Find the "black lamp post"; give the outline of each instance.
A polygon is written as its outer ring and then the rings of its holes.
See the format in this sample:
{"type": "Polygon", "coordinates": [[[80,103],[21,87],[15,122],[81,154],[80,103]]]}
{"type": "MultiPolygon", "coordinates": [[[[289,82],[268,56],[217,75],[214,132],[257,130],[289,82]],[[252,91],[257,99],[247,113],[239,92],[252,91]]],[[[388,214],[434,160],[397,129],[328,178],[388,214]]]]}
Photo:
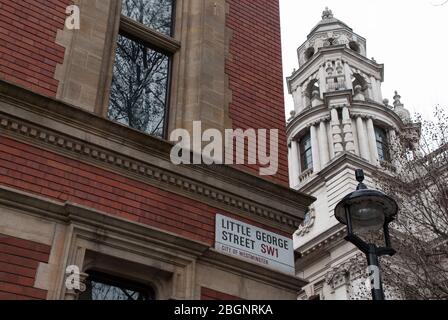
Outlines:
{"type": "Polygon", "coordinates": [[[364,183],[364,174],[363,170],[356,170],[356,178],[359,183],[357,190],[349,194],[340,201],[335,209],[335,215],[338,221],[347,226],[347,235],[345,239],[353,244],[366,255],[370,272],[378,272],[378,274],[374,274],[376,281],[372,287],[372,296],[373,300],[384,300],[384,294],[381,279],[379,272],[379,262],[378,257],[386,255],[392,256],[397,252],[391,247],[389,229],[389,224],[396,218],[398,211],[398,206],[394,199],[377,190],[369,190],[364,183]],[[367,233],[380,231],[382,228],[384,232],[385,247],[379,247],[374,244],[365,242],[360,236],[367,233]]]}

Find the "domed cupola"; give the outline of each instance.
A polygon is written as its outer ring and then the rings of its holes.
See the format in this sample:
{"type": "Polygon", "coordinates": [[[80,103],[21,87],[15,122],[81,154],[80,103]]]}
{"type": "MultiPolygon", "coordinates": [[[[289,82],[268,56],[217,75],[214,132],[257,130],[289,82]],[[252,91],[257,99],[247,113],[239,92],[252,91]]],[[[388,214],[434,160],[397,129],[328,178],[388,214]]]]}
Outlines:
{"type": "Polygon", "coordinates": [[[332,11],[327,7],[322,14],[322,19],[311,31],[307,38],[307,41],[298,49],[299,63],[300,66],[309,61],[318,51],[321,48],[333,46],[342,45],[365,56],[366,54],[366,43],[365,39],[354,33],[352,29],[345,23],[335,18],[332,11]]]}

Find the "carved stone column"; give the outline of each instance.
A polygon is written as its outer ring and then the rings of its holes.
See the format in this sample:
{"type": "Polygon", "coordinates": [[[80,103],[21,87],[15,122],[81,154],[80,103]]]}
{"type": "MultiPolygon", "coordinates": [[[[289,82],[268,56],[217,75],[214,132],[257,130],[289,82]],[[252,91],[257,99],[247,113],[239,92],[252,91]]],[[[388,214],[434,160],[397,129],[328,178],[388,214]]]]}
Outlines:
{"type": "Polygon", "coordinates": [[[344,151],[342,134],[340,121],[336,107],[331,110],[331,131],[332,135],[333,151],[332,158],[336,157],[344,151]]]}
{"type": "Polygon", "coordinates": [[[345,146],[345,151],[350,152],[354,154],[356,151],[354,138],[353,133],[352,122],[349,111],[348,106],[344,106],[342,114],[343,116],[342,122],[344,138],[345,146]]]}
{"type": "Polygon", "coordinates": [[[324,168],[329,162],[330,161],[329,152],[328,138],[326,125],[325,121],[321,121],[323,122],[320,122],[319,133],[319,147],[321,163],[321,168],[324,168]]]}
{"type": "Polygon", "coordinates": [[[317,134],[317,130],[315,125],[310,126],[310,133],[312,150],[313,168],[314,173],[318,173],[321,169],[320,160],[319,150],[319,146],[317,134]]]}
{"type": "Polygon", "coordinates": [[[366,160],[370,162],[370,159],[368,141],[367,136],[365,131],[365,127],[362,119],[359,115],[356,120],[357,128],[358,142],[359,144],[360,156],[366,160]]]}
{"type": "Polygon", "coordinates": [[[372,164],[377,165],[379,164],[379,158],[377,149],[377,145],[376,141],[375,132],[374,126],[372,118],[368,118],[367,121],[367,128],[369,144],[370,149],[370,153],[372,164]]]}
{"type": "Polygon", "coordinates": [[[291,157],[291,164],[290,162],[291,170],[291,179],[292,177],[291,183],[293,187],[297,186],[299,183],[300,166],[298,142],[296,140],[292,140],[291,143],[291,147],[290,151],[291,157]]]}
{"type": "Polygon", "coordinates": [[[302,89],[300,86],[293,92],[293,96],[295,107],[295,111],[298,113],[304,109],[305,107],[303,104],[302,89]]]}

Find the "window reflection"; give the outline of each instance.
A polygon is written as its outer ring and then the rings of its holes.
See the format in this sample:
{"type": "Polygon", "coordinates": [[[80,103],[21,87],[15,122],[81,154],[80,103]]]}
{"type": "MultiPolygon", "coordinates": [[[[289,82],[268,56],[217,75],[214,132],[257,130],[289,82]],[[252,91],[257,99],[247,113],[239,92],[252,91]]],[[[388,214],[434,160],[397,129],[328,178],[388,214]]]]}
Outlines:
{"type": "Polygon", "coordinates": [[[129,126],[133,128],[156,136],[163,137],[165,122],[165,115],[168,81],[169,60],[168,56],[153,50],[141,43],[130,39],[122,35],[119,35],[115,60],[113,71],[113,79],[111,87],[109,108],[108,115],[110,119],[129,126]]]}
{"type": "Polygon", "coordinates": [[[122,14],[139,22],[154,30],[164,34],[170,36],[172,32],[172,22],[173,0],[123,0],[122,10],[122,14]]]}
{"type": "Polygon", "coordinates": [[[313,168],[312,150],[311,143],[311,137],[309,133],[308,132],[300,141],[300,154],[302,171],[305,171],[309,169],[313,168]]]}
{"type": "Polygon", "coordinates": [[[381,161],[390,161],[390,157],[388,141],[387,134],[385,130],[381,128],[377,127],[375,127],[375,136],[377,145],[377,149],[380,162],[381,161]]]}
{"type": "Polygon", "coordinates": [[[99,273],[94,272],[89,275],[86,285],[87,289],[79,297],[80,300],[135,300],[146,301],[155,299],[154,291],[149,287],[122,279],[99,273]]]}

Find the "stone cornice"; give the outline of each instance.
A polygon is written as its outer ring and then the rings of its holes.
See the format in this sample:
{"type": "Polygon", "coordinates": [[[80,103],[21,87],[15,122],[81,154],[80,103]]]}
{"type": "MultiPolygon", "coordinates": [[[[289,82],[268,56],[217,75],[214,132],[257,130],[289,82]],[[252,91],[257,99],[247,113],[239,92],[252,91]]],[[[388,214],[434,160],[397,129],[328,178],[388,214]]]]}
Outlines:
{"type": "Polygon", "coordinates": [[[204,255],[199,258],[199,261],[227,270],[231,269],[240,274],[241,273],[248,277],[263,281],[270,284],[289,289],[296,292],[308,283],[306,281],[298,277],[278,272],[274,272],[261,266],[256,265],[251,263],[238,260],[230,256],[220,253],[213,249],[209,249],[204,255]]]}
{"type": "Polygon", "coordinates": [[[124,236],[133,238],[144,239],[147,244],[156,243],[177,251],[181,251],[185,254],[198,257],[209,249],[209,245],[180,236],[160,229],[134,222],[118,217],[113,216],[69,202],[58,202],[34,195],[6,187],[0,185],[0,204],[26,212],[28,214],[67,224],[85,225],[93,228],[99,232],[105,233],[110,232],[124,236]]]}
{"type": "Polygon", "coordinates": [[[383,115],[386,117],[392,119],[395,124],[394,130],[402,130],[407,126],[403,122],[401,118],[392,110],[383,105],[377,103],[373,101],[353,101],[351,108],[351,112],[350,114],[352,118],[359,116],[364,118],[368,118],[375,119],[375,115],[370,113],[373,110],[383,115]]]}
{"type": "Polygon", "coordinates": [[[292,82],[299,78],[301,74],[305,72],[309,69],[316,66],[314,64],[322,64],[324,63],[323,59],[325,55],[333,53],[340,53],[359,62],[366,65],[379,72],[381,76],[381,80],[384,81],[384,64],[379,64],[346,47],[345,45],[337,45],[328,47],[320,48],[313,58],[308,61],[300,68],[294,72],[291,76],[287,77],[287,84],[289,93],[291,94],[292,90],[291,86],[292,82]]]}
{"type": "Polygon", "coordinates": [[[344,239],[346,235],[346,227],[338,223],[333,226],[313,239],[302,246],[294,250],[299,253],[301,261],[306,258],[308,259],[313,258],[310,256],[318,255],[329,248],[337,243],[337,241],[344,239]]]}
{"type": "Polygon", "coordinates": [[[8,188],[0,186],[0,205],[10,207],[33,215],[69,225],[73,225],[80,230],[92,230],[101,235],[110,237],[142,242],[148,247],[152,245],[169,249],[173,253],[178,253],[177,259],[185,264],[189,264],[196,259],[201,262],[216,266],[226,270],[231,270],[257,280],[294,291],[298,290],[307,283],[304,280],[294,276],[275,271],[219,253],[207,244],[196,241],[156,228],[134,222],[118,217],[108,215],[98,211],[68,202],[63,203],[54,201],[8,188]]]}
{"type": "MultiPolygon", "coordinates": [[[[291,139],[290,135],[291,135],[296,126],[297,126],[306,122],[306,119],[314,117],[316,117],[320,114],[322,114],[321,119],[320,117],[321,120],[328,119],[330,110],[328,108],[325,104],[322,104],[322,105],[305,109],[301,112],[296,115],[287,125],[286,130],[286,134],[290,141],[291,139]]],[[[310,126],[307,123],[308,127],[310,126]]]]}
{"type": "MultiPolygon", "coordinates": [[[[375,115],[368,112],[375,111],[392,120],[395,126],[390,126],[395,130],[401,131],[405,129],[406,126],[398,115],[392,110],[384,106],[373,101],[353,101],[349,107],[351,118],[355,118],[358,116],[375,119],[375,115]]],[[[331,110],[324,104],[316,107],[308,108],[299,113],[287,123],[286,133],[288,138],[298,125],[302,125],[307,122],[308,119],[320,113],[328,112],[331,110]]],[[[337,92],[328,94],[328,96],[339,95],[340,93],[337,92]]],[[[346,107],[346,105],[333,106],[339,108],[346,107]]]]}
{"type": "Polygon", "coordinates": [[[308,207],[315,199],[311,197],[228,166],[176,166],[171,163],[169,156],[173,144],[137,131],[53,99],[42,96],[0,80],[0,133],[84,162],[140,180],[150,185],[203,202],[220,209],[275,227],[292,234],[300,224],[308,207]]]}
{"type": "Polygon", "coordinates": [[[345,152],[335,158],[322,170],[313,176],[313,178],[308,181],[304,184],[300,186],[300,190],[307,190],[307,192],[327,180],[338,172],[343,169],[343,164],[349,164],[357,168],[363,168],[371,172],[375,172],[379,169],[364,159],[354,154],[347,152],[345,152]]]}

